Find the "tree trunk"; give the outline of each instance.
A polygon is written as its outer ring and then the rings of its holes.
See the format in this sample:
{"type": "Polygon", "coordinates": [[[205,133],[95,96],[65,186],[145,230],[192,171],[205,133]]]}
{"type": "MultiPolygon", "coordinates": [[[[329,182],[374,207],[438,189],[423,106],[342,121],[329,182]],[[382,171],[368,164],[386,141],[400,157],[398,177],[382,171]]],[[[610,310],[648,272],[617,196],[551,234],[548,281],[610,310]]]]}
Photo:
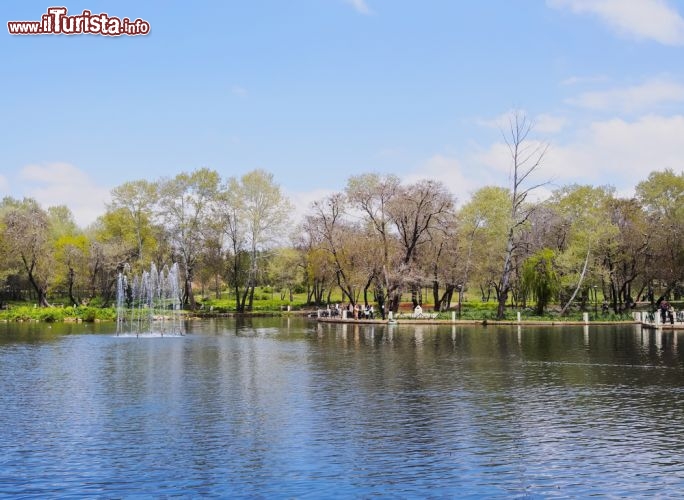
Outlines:
{"type": "Polygon", "coordinates": [[[415,286],[413,286],[411,290],[411,298],[414,310],[420,303],[419,296],[418,297],[418,292],[415,286]]]}
{"type": "Polygon", "coordinates": [[[500,320],[504,318],[506,304],[510,287],[510,277],[512,270],[512,257],[514,248],[514,244],[513,240],[514,236],[514,232],[512,228],[509,231],[508,240],[504,264],[498,296],[497,319],[500,320]]]}
{"type": "Polygon", "coordinates": [[[253,306],[255,287],[253,283],[248,287],[249,294],[248,295],[248,303],[247,308],[248,312],[253,310],[253,306]]]}
{"type": "Polygon", "coordinates": [[[567,310],[573,301],[581,287],[587,269],[590,253],[588,249],[584,264],[577,286],[574,291],[572,295],[566,304],[563,308],[560,314],[562,316],[566,315],[567,310]]]}
{"type": "Polygon", "coordinates": [[[236,311],[241,312],[242,312],[240,301],[239,285],[237,280],[237,276],[236,274],[235,280],[234,289],[236,304],[236,311]]]}
{"type": "MultiPolygon", "coordinates": [[[[437,280],[438,279],[434,279],[432,285],[432,291],[434,307],[435,311],[441,311],[442,298],[440,298],[439,291],[439,284],[437,280]]],[[[445,294],[446,296],[446,290],[445,292],[444,296],[445,294]]]]}
{"type": "Polygon", "coordinates": [[[244,290],[241,297],[241,299],[239,295],[238,296],[239,305],[238,312],[243,313],[246,311],[246,303],[249,290],[249,286],[245,286],[244,290]]]}
{"type": "Polygon", "coordinates": [[[28,276],[29,281],[36,292],[38,305],[41,307],[50,307],[51,305],[47,300],[47,291],[45,287],[37,283],[31,271],[28,276]]]}
{"type": "Polygon", "coordinates": [[[315,281],[314,290],[314,296],[315,304],[318,305],[322,305],[323,301],[323,295],[325,291],[325,289],[322,283],[319,279],[315,281]]]}
{"type": "Polygon", "coordinates": [[[306,304],[312,304],[314,293],[313,288],[307,281],[307,295],[306,304]]]}
{"type": "Polygon", "coordinates": [[[363,290],[363,295],[364,305],[368,305],[369,304],[368,299],[368,290],[372,283],[374,278],[373,274],[371,274],[363,290]]]}
{"type": "Polygon", "coordinates": [[[74,272],[73,268],[69,267],[68,278],[68,295],[71,302],[73,306],[77,306],[78,302],[74,296],[73,292],[74,280],[74,272]]]}
{"type": "Polygon", "coordinates": [[[185,300],[186,307],[190,310],[195,310],[196,304],[192,288],[193,276],[193,267],[188,267],[186,272],[186,276],[184,288],[185,300]]]}
{"type": "Polygon", "coordinates": [[[435,305],[435,311],[446,311],[450,306],[453,295],[453,291],[455,290],[455,286],[451,284],[446,286],[443,295],[436,300],[436,304],[438,303],[439,305],[435,305]]]}
{"type": "Polygon", "coordinates": [[[37,301],[40,307],[51,307],[47,299],[47,290],[45,286],[39,285],[33,273],[36,264],[35,259],[31,261],[30,266],[24,255],[22,255],[22,260],[26,269],[29,281],[35,291],[37,295],[37,301]]]}

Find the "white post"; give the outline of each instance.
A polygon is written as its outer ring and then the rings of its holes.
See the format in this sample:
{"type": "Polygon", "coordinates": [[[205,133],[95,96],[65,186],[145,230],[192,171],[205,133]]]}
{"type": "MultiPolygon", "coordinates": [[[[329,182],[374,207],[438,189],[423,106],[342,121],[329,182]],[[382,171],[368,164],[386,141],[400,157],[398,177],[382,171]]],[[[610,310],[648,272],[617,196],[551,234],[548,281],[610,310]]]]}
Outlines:
{"type": "Polygon", "coordinates": [[[584,323],[589,323],[589,314],[585,312],[584,314],[583,312],[583,319],[584,323]]]}
{"type": "Polygon", "coordinates": [[[517,322],[521,322],[521,314],[518,310],[517,315],[517,322]]]}
{"type": "Polygon", "coordinates": [[[388,312],[388,317],[389,321],[392,321],[393,317],[393,312],[391,311],[388,312]]]}
{"type": "Polygon", "coordinates": [[[342,319],[347,319],[347,312],[348,312],[345,308],[342,312],[342,319]]]}
{"type": "Polygon", "coordinates": [[[661,326],[661,318],[660,311],[658,310],[656,310],[655,314],[654,312],[655,320],[655,324],[657,327],[661,326]]]}
{"type": "Polygon", "coordinates": [[[455,322],[456,315],[455,311],[452,311],[451,316],[452,323],[454,320],[455,322]]]}

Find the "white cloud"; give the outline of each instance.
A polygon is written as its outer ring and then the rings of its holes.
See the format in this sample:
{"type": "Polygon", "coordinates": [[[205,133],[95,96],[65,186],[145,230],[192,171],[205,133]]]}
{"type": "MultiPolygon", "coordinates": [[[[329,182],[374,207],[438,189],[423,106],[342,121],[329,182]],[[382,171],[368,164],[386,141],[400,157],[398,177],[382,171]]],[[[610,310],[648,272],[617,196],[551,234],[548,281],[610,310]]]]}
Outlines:
{"type": "Polygon", "coordinates": [[[323,199],[336,191],[327,189],[319,189],[303,192],[297,192],[289,191],[284,189],[284,193],[293,205],[293,213],[290,215],[294,225],[303,221],[304,216],[309,214],[312,203],[323,199]]]}
{"type": "Polygon", "coordinates": [[[366,3],[365,0],[344,0],[348,3],[352,5],[355,10],[359,13],[367,15],[372,14],[371,10],[366,3]]]}
{"type": "Polygon", "coordinates": [[[413,183],[423,179],[431,179],[441,181],[454,195],[457,199],[457,203],[460,204],[470,199],[472,193],[480,187],[484,185],[489,184],[488,180],[489,173],[483,170],[478,169],[466,168],[457,158],[440,154],[435,154],[419,165],[416,171],[401,176],[403,183],[413,183]]]}
{"type": "Polygon", "coordinates": [[[593,76],[572,76],[565,79],[561,81],[561,85],[568,86],[599,83],[608,81],[608,77],[604,75],[597,75],[593,76]]]}
{"type": "MultiPolygon", "coordinates": [[[[651,172],[669,168],[677,172],[684,172],[684,115],[669,116],[649,115],[630,120],[616,118],[600,121],[596,121],[576,130],[573,135],[562,140],[556,138],[547,151],[539,169],[528,179],[527,186],[546,183],[531,194],[531,199],[546,198],[554,188],[572,183],[614,186],[620,196],[632,196],[636,185],[647,178],[651,172]]],[[[473,193],[479,188],[492,185],[510,187],[511,153],[502,139],[478,151],[458,157],[445,154],[435,154],[419,164],[412,171],[403,173],[400,178],[406,183],[412,183],[422,179],[435,179],[441,181],[456,196],[459,206],[471,199],[473,193]]],[[[290,195],[296,206],[295,213],[299,221],[308,211],[311,201],[320,200],[333,191],[320,190],[290,195]]],[[[542,142],[533,140],[528,143],[529,147],[543,146],[542,142]]]]}
{"type": "MultiPolygon", "coordinates": [[[[616,118],[592,123],[577,131],[572,138],[561,143],[555,141],[549,148],[540,167],[529,180],[528,185],[545,182],[550,182],[557,186],[573,183],[614,186],[620,194],[633,193],[635,185],[646,179],[651,172],[668,168],[678,172],[684,171],[684,119],[683,115],[669,116],[649,115],[630,121],[616,118]]],[[[506,186],[511,167],[511,156],[505,144],[500,141],[473,155],[467,162],[478,170],[480,179],[487,180],[479,185],[491,184],[506,186]]],[[[530,142],[529,147],[535,147],[541,143],[530,142]]]]}
{"type": "MultiPolygon", "coordinates": [[[[482,183],[479,187],[486,185],[494,185],[510,187],[513,166],[511,152],[508,146],[502,142],[496,142],[484,151],[476,153],[472,156],[470,161],[475,165],[479,165],[483,177],[487,182],[482,183]]],[[[547,162],[549,148],[546,153],[540,167],[532,174],[528,180],[528,185],[532,185],[545,182],[550,179],[548,170],[545,166],[547,162]]],[[[536,149],[540,154],[548,144],[541,141],[529,140],[523,145],[530,153],[536,149]]],[[[536,154],[532,156],[536,159],[536,154]]]]}
{"type": "Polygon", "coordinates": [[[684,45],[684,20],[677,10],[664,0],[547,0],[547,5],[559,9],[568,9],[577,14],[593,14],[619,33],[639,39],[650,39],[666,45],[684,45]]]}
{"type": "Polygon", "coordinates": [[[536,133],[550,134],[559,132],[563,129],[567,122],[566,118],[550,114],[541,114],[531,117],[523,110],[510,110],[490,119],[483,119],[477,120],[476,124],[489,128],[497,129],[505,133],[510,130],[511,122],[511,118],[516,114],[522,117],[529,119],[532,126],[531,132],[536,133]]]}
{"type": "MultiPolygon", "coordinates": [[[[475,122],[479,125],[487,128],[491,128],[500,130],[504,130],[509,127],[509,123],[510,118],[515,111],[513,110],[509,110],[495,117],[486,119],[479,119],[475,122]]],[[[523,114],[526,112],[522,111],[520,112],[523,114]]]]}
{"type": "Polygon", "coordinates": [[[676,171],[684,171],[684,143],[681,139],[684,135],[684,116],[667,117],[650,115],[634,121],[614,119],[594,123],[579,133],[572,142],[550,149],[544,166],[546,171],[560,181],[612,185],[622,192],[633,189],[639,181],[645,180],[650,172],[670,168],[676,171]]]}
{"type": "Polygon", "coordinates": [[[659,105],[677,102],[684,102],[684,85],[665,78],[654,78],[642,84],[625,88],[618,88],[605,91],[595,91],[582,93],[577,97],[566,102],[580,107],[597,110],[606,110],[620,112],[632,112],[649,109],[659,105]]]}
{"type": "Polygon", "coordinates": [[[533,120],[533,131],[542,134],[554,134],[560,132],[565,126],[567,122],[566,118],[549,114],[539,114],[533,120]]]}
{"type": "Polygon", "coordinates": [[[96,185],[87,173],[70,164],[64,163],[29,164],[20,169],[18,176],[24,187],[24,196],[32,197],[45,208],[58,205],[65,205],[70,208],[77,223],[81,226],[85,226],[95,221],[96,218],[105,212],[105,204],[109,202],[110,194],[108,189],[96,185]]]}

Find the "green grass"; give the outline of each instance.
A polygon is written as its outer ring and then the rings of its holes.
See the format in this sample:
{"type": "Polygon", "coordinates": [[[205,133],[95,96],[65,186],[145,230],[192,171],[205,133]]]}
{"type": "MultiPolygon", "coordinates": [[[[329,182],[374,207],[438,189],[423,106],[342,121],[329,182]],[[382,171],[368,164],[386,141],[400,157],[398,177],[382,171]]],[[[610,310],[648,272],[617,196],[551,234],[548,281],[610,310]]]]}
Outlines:
{"type": "Polygon", "coordinates": [[[93,322],[96,321],[112,321],[116,319],[116,311],[112,308],[101,308],[85,306],[73,307],[53,307],[41,308],[25,305],[15,305],[7,309],[0,311],[0,321],[9,321],[13,322],[22,321],[35,321],[52,322],[75,321],[93,322]]]}
{"type": "MultiPolygon", "coordinates": [[[[254,293],[254,302],[252,305],[252,312],[277,312],[287,310],[287,305],[294,311],[302,309],[306,307],[306,293],[294,295],[294,299],[291,303],[288,296],[284,300],[280,300],[280,294],[264,293],[258,289],[254,293]]],[[[197,298],[197,305],[201,308],[199,312],[204,313],[224,313],[235,312],[237,309],[235,298],[230,297],[217,299],[211,297],[197,298]]]]}
{"type": "MultiPolygon", "coordinates": [[[[100,308],[94,303],[88,306],[73,307],[69,306],[59,306],[47,308],[39,308],[23,303],[15,303],[5,310],[0,310],[0,321],[40,321],[49,322],[72,321],[115,321],[117,312],[112,308],[100,308]]],[[[280,300],[280,294],[257,288],[251,313],[263,313],[279,314],[287,310],[297,311],[316,307],[306,305],[306,293],[296,294],[290,303],[288,295],[285,300],[280,300]]],[[[437,319],[450,320],[452,316],[452,311],[456,312],[456,317],[463,320],[480,321],[496,319],[497,305],[496,301],[483,302],[479,300],[471,300],[462,302],[460,317],[456,309],[456,304],[452,302],[452,310],[439,313],[437,319]]],[[[197,297],[198,310],[194,314],[206,316],[236,312],[236,300],[227,292],[221,299],[197,297]]],[[[535,321],[582,321],[582,311],[574,311],[563,317],[552,310],[541,316],[535,315],[531,309],[520,310],[522,320],[535,321]]],[[[592,308],[589,312],[590,321],[616,321],[632,319],[630,314],[618,315],[611,312],[605,315],[600,312],[595,316],[592,308]]],[[[504,320],[517,321],[517,309],[506,308],[504,320]]],[[[400,313],[410,314],[413,308],[410,301],[401,302],[400,313]]],[[[339,291],[331,296],[331,304],[344,303],[339,291]]],[[[422,305],[425,313],[433,313],[432,305],[427,303],[422,305]]],[[[409,299],[408,293],[403,299],[409,299]]]]}
{"type": "MultiPolygon", "coordinates": [[[[489,302],[474,301],[462,303],[460,317],[456,306],[452,303],[452,309],[438,314],[437,319],[451,320],[453,311],[457,319],[472,321],[493,321],[497,319],[497,304],[494,300],[489,302]]],[[[573,311],[563,317],[557,311],[549,310],[542,315],[538,315],[530,308],[520,310],[515,308],[507,307],[502,321],[517,321],[517,313],[521,312],[521,321],[535,321],[564,322],[583,321],[583,311],[573,311]]],[[[611,311],[604,315],[600,310],[596,316],[593,311],[588,311],[590,321],[624,321],[633,319],[631,313],[621,314],[616,314],[611,311]]],[[[403,304],[401,314],[411,314],[411,306],[408,304],[403,304]]],[[[423,310],[428,313],[432,312],[430,306],[423,305],[423,310]]]]}

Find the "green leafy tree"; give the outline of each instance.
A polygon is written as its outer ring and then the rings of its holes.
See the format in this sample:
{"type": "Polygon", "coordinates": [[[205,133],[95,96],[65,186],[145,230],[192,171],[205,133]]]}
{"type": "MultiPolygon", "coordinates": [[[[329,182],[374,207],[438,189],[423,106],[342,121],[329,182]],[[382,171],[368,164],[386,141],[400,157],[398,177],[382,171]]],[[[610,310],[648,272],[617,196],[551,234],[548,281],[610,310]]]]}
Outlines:
{"type": "Polygon", "coordinates": [[[83,234],[70,234],[59,237],[54,244],[55,254],[55,261],[57,265],[57,270],[56,285],[65,285],[68,298],[72,305],[80,305],[80,300],[76,295],[76,290],[82,290],[86,285],[90,243],[87,237],[83,234]]]}
{"type": "Polygon", "coordinates": [[[284,196],[279,186],[274,182],[273,175],[262,170],[255,170],[242,176],[240,183],[240,194],[242,198],[242,211],[241,218],[244,223],[245,233],[251,262],[248,283],[248,300],[247,309],[252,311],[254,294],[260,270],[259,255],[273,245],[277,244],[289,222],[289,217],[292,210],[292,206],[288,199],[284,196]]]}
{"type": "Polygon", "coordinates": [[[487,299],[492,286],[496,285],[499,274],[503,265],[503,258],[506,248],[506,231],[510,224],[509,219],[509,211],[510,197],[508,190],[502,187],[486,186],[476,191],[468,202],[462,206],[457,215],[459,223],[459,242],[460,252],[464,257],[462,289],[474,288],[476,282],[483,300],[487,299]]]}
{"type": "Polygon", "coordinates": [[[153,220],[155,213],[154,209],[159,196],[158,189],[158,184],[144,180],[138,180],[125,183],[111,190],[112,201],[108,206],[108,211],[118,211],[127,226],[127,230],[131,232],[137,249],[137,260],[142,268],[150,263],[145,260],[147,250],[151,251],[155,245],[154,236],[153,220]]]}
{"type": "Polygon", "coordinates": [[[288,224],[292,206],[273,179],[273,175],[262,170],[255,170],[246,174],[239,179],[232,178],[228,180],[217,198],[218,203],[214,207],[214,214],[221,225],[223,234],[227,237],[227,244],[232,262],[229,274],[236,295],[237,311],[242,312],[253,309],[254,292],[262,274],[266,271],[263,257],[272,246],[278,246],[284,242],[283,235],[288,224]]]}
{"type": "Polygon", "coordinates": [[[77,305],[81,302],[77,295],[80,291],[87,287],[88,268],[87,264],[90,242],[83,231],[78,227],[69,208],[64,206],[49,207],[47,211],[50,223],[51,233],[51,239],[55,264],[54,288],[64,290],[72,305],[77,305]]]}
{"type": "Polygon", "coordinates": [[[684,208],[684,172],[676,173],[670,169],[658,172],[652,172],[647,179],[636,186],[636,196],[646,213],[648,220],[648,233],[651,239],[648,262],[649,279],[661,282],[665,285],[662,297],[672,290],[677,290],[677,284],[684,280],[684,208]]]}
{"type": "Polygon", "coordinates": [[[557,252],[556,261],[562,281],[562,287],[568,290],[561,313],[565,315],[580,292],[583,301],[586,301],[588,290],[587,284],[595,286],[601,285],[602,271],[602,258],[618,235],[619,230],[610,217],[612,203],[614,199],[614,188],[606,186],[573,185],[562,187],[554,191],[548,205],[557,217],[551,231],[555,243],[554,247],[557,252]]]}
{"type": "Polygon", "coordinates": [[[545,309],[552,300],[556,298],[560,289],[560,281],[554,265],[555,254],[553,250],[547,248],[539,251],[525,260],[522,266],[522,278],[523,290],[531,295],[536,301],[535,313],[539,315],[543,315],[545,309]]]}
{"type": "Polygon", "coordinates": [[[287,294],[291,302],[294,298],[294,291],[295,287],[303,282],[303,270],[300,264],[301,260],[300,252],[293,248],[283,247],[274,250],[268,262],[268,275],[270,284],[281,292],[280,298],[283,300],[287,294]]]}
{"type": "Polygon", "coordinates": [[[210,235],[209,226],[212,207],[216,200],[220,181],[218,173],[207,168],[203,168],[189,173],[182,173],[171,179],[162,182],[159,189],[159,203],[162,219],[172,246],[184,272],[183,303],[185,307],[194,310],[196,306],[192,285],[196,266],[206,240],[210,235]]]}

